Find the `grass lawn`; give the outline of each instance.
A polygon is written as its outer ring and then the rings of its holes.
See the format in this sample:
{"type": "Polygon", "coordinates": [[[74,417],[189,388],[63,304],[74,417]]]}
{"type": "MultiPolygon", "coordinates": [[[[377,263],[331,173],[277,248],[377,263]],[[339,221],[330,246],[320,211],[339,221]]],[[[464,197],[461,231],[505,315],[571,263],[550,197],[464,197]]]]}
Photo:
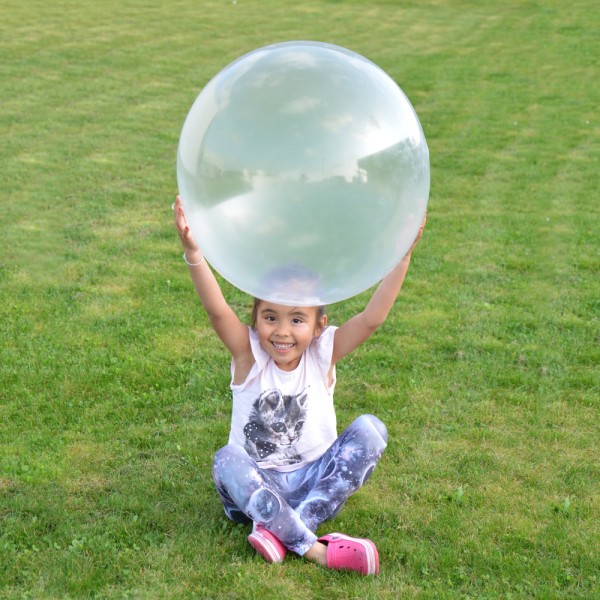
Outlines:
{"type": "MultiPolygon", "coordinates": [[[[0,25],[0,127],[0,598],[600,598],[600,214],[598,194],[600,163],[600,11],[592,0],[423,1],[125,0],[4,0],[0,25]],[[175,156],[179,133],[190,105],[209,78],[239,55],[270,42],[308,38],[347,46],[379,64],[401,85],[420,117],[430,147],[432,178],[428,225],[394,312],[374,338],[338,366],[337,408],[340,428],[367,411],[385,420],[392,440],[373,478],[320,533],[335,530],[375,539],[382,559],[378,578],[328,571],[293,557],[278,566],[266,565],[246,543],[247,530],[227,522],[209,475],[213,454],[226,441],[229,423],[228,356],[216,339],[192,289],[172,223],[171,204],[176,193],[175,156]]],[[[338,324],[366,304],[369,293],[329,307],[329,320],[338,324]]],[[[226,298],[244,315],[250,300],[225,283],[226,298]]]]}

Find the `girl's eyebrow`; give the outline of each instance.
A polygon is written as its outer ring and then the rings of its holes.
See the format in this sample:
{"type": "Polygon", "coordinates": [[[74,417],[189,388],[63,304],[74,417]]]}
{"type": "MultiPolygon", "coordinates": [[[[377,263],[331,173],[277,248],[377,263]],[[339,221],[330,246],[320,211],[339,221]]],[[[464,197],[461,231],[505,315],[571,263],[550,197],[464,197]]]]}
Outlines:
{"type": "MultiPolygon", "coordinates": [[[[293,308],[288,315],[293,316],[300,316],[308,318],[309,314],[305,311],[300,308],[293,308]]],[[[263,315],[271,314],[278,315],[277,311],[271,308],[267,307],[260,310],[260,314],[263,315]]]]}

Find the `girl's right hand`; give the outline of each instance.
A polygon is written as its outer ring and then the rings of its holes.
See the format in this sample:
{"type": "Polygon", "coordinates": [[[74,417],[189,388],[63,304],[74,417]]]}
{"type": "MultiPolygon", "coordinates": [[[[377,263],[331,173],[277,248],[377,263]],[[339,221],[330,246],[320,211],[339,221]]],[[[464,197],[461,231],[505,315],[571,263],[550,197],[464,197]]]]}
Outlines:
{"type": "Polygon", "coordinates": [[[182,204],[181,197],[178,195],[173,206],[174,214],[174,222],[179,235],[188,260],[192,261],[194,253],[200,252],[199,248],[193,237],[184,212],[182,204]]]}

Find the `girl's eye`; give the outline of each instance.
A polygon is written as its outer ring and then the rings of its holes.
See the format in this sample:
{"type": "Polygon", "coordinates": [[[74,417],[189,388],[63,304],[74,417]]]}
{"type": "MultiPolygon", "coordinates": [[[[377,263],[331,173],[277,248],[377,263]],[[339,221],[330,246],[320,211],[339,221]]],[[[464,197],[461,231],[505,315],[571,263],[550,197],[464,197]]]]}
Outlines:
{"type": "Polygon", "coordinates": [[[301,324],[303,323],[302,319],[296,318],[292,320],[292,323],[295,324],[301,324]]]}

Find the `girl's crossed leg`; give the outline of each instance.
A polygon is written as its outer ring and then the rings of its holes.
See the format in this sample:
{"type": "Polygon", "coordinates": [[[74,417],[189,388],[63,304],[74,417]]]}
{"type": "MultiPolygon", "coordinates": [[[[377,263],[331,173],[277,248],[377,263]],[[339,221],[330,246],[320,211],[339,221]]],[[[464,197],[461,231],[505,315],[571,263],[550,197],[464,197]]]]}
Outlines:
{"type": "Polygon", "coordinates": [[[322,522],[337,514],[349,496],[362,486],[374,469],[387,443],[387,432],[384,424],[373,415],[363,415],[355,420],[338,438],[321,458],[295,471],[287,473],[263,469],[239,446],[228,445],[220,449],[214,457],[213,477],[227,516],[235,522],[253,521],[268,530],[290,550],[302,556],[318,541],[315,532],[322,522]]]}

